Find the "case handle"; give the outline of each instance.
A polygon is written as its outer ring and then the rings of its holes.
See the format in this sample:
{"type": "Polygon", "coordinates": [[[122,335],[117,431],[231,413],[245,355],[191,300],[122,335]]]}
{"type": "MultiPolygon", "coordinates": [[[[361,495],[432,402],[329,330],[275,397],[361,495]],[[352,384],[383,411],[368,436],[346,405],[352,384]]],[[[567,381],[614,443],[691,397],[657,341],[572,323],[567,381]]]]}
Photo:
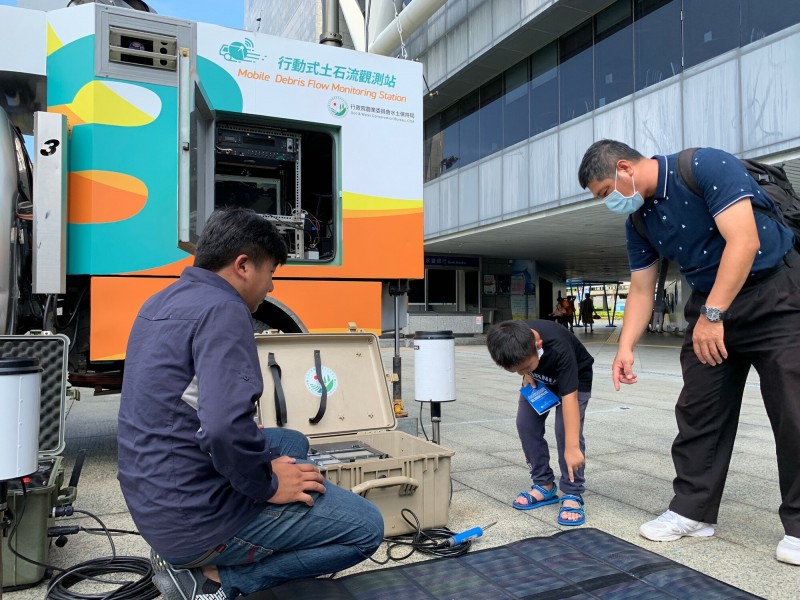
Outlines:
{"type": "Polygon", "coordinates": [[[56,502],[56,506],[60,506],[69,505],[73,504],[77,496],[77,488],[74,486],[68,486],[59,489],[57,498],[56,502]]]}
{"type": "Polygon", "coordinates": [[[352,492],[364,497],[366,497],[369,490],[380,488],[384,488],[396,486],[400,486],[398,496],[409,496],[414,494],[419,486],[418,480],[407,476],[396,476],[371,480],[363,482],[351,488],[352,492]]]}

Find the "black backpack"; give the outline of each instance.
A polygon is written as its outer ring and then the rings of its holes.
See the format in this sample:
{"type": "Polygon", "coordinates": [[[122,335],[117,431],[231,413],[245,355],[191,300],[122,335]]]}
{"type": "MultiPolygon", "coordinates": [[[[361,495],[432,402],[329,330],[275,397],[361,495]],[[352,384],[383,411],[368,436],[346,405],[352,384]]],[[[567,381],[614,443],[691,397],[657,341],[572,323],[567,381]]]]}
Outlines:
{"type": "MultiPolygon", "coordinates": [[[[770,165],[747,159],[739,159],[744,167],[776,205],[778,213],[753,205],[753,210],[763,214],[787,226],[794,235],[794,247],[800,252],[800,198],[794,190],[782,165],[770,165]]],[[[703,193],[696,181],[691,165],[695,154],[699,148],[690,148],[679,152],[677,160],[677,171],[684,184],[697,196],[703,197],[703,193]]],[[[664,312],[660,305],[664,290],[669,260],[662,256],[660,262],[656,296],[655,312],[664,312]]],[[[643,224],[642,207],[632,214],[632,222],[636,230],[643,239],[647,239],[643,224]]]]}
{"type": "MultiPolygon", "coordinates": [[[[795,239],[795,247],[800,251],[800,198],[794,190],[788,178],[782,165],[770,165],[747,159],[739,159],[744,167],[773,201],[778,209],[777,213],[761,207],[753,206],[754,210],[784,224],[793,232],[795,239]]],[[[703,197],[703,193],[697,183],[692,170],[691,164],[695,154],[699,148],[690,148],[679,152],[677,160],[677,171],[684,184],[697,196],[703,197]]],[[[642,238],[647,239],[643,225],[641,209],[632,214],[633,225],[642,238]]]]}

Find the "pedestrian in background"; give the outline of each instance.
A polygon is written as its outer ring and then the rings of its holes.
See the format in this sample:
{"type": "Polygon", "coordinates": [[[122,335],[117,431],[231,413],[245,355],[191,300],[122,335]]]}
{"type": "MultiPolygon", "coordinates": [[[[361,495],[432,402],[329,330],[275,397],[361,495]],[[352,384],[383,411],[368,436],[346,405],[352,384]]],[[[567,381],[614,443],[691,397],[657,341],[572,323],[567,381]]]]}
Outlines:
{"type": "Polygon", "coordinates": [[[590,328],[590,332],[593,332],[594,314],[594,306],[591,298],[590,293],[586,293],[584,298],[580,305],[580,319],[584,326],[584,332],[587,326],[590,328]]]}

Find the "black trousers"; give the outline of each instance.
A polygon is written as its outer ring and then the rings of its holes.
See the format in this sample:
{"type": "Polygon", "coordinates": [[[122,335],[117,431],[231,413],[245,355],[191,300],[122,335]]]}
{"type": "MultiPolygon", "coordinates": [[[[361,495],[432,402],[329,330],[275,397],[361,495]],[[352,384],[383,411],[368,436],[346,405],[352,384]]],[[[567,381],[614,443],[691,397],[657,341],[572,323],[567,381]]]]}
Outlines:
{"type": "MultiPolygon", "coordinates": [[[[731,315],[724,323],[724,341],[729,357],[717,366],[703,365],[697,358],[692,347],[692,334],[707,293],[692,292],[684,313],[688,324],[681,353],[681,362],[684,384],[675,409],[679,432],[673,444],[672,455],[677,475],[673,484],[675,495],[669,508],[684,517],[709,523],[716,523],[737,429],[745,383],[751,366],[755,367],[760,377],[761,393],[775,439],[782,501],[778,512],[787,535],[800,537],[800,256],[792,250],[784,259],[781,268],[758,283],[745,286],[729,308],[731,315]]],[[[753,485],[756,490],[760,484],[756,480],[753,485]]]]}

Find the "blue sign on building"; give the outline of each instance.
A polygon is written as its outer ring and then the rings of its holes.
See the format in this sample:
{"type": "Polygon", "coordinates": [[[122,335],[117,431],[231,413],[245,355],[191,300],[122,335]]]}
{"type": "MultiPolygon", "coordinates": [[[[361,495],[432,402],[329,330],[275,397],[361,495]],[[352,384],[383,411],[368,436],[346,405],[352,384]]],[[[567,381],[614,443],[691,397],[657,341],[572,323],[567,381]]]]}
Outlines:
{"type": "Polygon", "coordinates": [[[479,257],[443,256],[425,256],[424,261],[425,266],[432,267],[450,267],[473,268],[477,269],[479,266],[479,257]]]}

